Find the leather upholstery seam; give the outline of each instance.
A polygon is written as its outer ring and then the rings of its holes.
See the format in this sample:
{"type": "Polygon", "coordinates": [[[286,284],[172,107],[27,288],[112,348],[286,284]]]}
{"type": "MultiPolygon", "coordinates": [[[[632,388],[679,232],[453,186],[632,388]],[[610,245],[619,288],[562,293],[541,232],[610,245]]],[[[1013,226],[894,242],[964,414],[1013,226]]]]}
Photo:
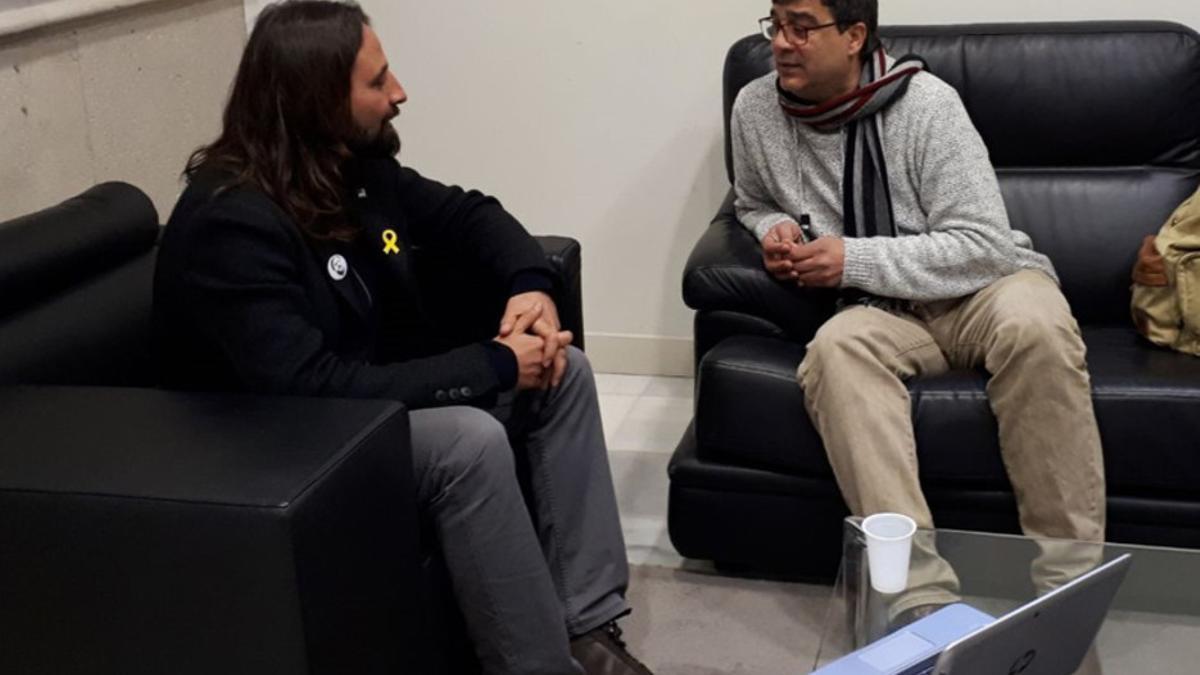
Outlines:
{"type": "Polygon", "coordinates": [[[95,499],[107,499],[131,502],[143,502],[176,504],[193,506],[216,507],[238,509],[251,509],[267,511],[282,511],[291,507],[293,502],[289,502],[277,505],[268,505],[214,501],[209,499],[203,500],[172,497],[139,496],[89,491],[58,491],[49,489],[17,488],[0,487],[0,493],[23,495],[42,495],[60,497],[75,497],[95,499]]]}
{"type": "MultiPolygon", "coordinates": [[[[795,379],[794,375],[784,375],[776,371],[742,366],[736,366],[728,364],[716,364],[718,365],[707,366],[707,369],[731,372],[742,374],[746,374],[761,375],[784,382],[795,383],[795,379]]],[[[703,365],[702,368],[702,374],[706,369],[703,365]]]]}

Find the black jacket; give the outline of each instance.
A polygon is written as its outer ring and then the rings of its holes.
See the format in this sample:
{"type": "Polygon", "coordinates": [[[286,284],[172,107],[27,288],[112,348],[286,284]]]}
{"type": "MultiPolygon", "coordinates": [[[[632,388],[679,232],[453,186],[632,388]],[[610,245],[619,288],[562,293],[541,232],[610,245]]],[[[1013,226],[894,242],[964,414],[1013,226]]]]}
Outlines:
{"type": "MultiPolygon", "coordinates": [[[[355,242],[318,241],[308,236],[260,190],[241,186],[218,191],[226,175],[197,175],[182,195],[164,231],[158,257],[154,289],[155,350],[163,384],[175,388],[324,396],[396,399],[414,408],[451,404],[486,404],[515,381],[515,360],[510,350],[491,341],[457,342],[432,319],[414,271],[423,255],[439,255],[484,272],[492,287],[480,291],[506,296],[517,290],[550,289],[555,279],[537,242],[492,198],[428,180],[388,158],[358,161],[348,173],[348,215],[363,228],[355,242]],[[430,345],[443,345],[432,355],[430,345]]],[[[498,325],[499,314],[484,319],[498,325]]]]}

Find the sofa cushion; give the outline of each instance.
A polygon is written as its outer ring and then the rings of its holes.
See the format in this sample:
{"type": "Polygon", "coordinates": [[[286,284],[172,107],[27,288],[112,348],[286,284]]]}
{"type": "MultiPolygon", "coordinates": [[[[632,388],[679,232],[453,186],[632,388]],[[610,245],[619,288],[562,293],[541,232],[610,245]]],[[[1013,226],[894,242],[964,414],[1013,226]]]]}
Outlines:
{"type": "Polygon", "coordinates": [[[1156,233],[1175,207],[1196,190],[1196,176],[1171,170],[1148,168],[1122,169],[1002,169],[997,173],[1012,227],[1030,235],[1036,250],[1050,256],[1074,314],[1081,324],[1129,325],[1130,276],[1141,241],[1147,235],[1156,233]]]}
{"type": "MultiPolygon", "coordinates": [[[[1097,414],[1104,447],[1110,494],[1163,497],[1200,495],[1200,418],[1193,414],[1200,402],[1200,359],[1158,349],[1140,340],[1130,328],[1101,328],[1084,330],[1097,414]]],[[[775,470],[803,476],[833,476],[820,440],[807,415],[794,373],[805,352],[800,345],[769,337],[731,337],[712,349],[701,362],[695,428],[699,456],[707,460],[775,470]]],[[[937,377],[917,378],[909,383],[922,478],[926,482],[984,489],[1008,489],[1008,482],[999,453],[996,422],[986,399],[986,374],[980,371],[954,371],[937,377]]]]}
{"type": "Polygon", "coordinates": [[[957,89],[971,117],[988,145],[994,164],[999,167],[1107,167],[1152,166],[1193,169],[1200,165],[1200,120],[1184,111],[1200,109],[1200,73],[1194,66],[1200,58],[1200,41],[1193,29],[1171,22],[1101,22],[984,24],[957,26],[953,37],[941,26],[892,26],[880,31],[893,54],[917,53],[927,60],[932,71],[957,89]]]}

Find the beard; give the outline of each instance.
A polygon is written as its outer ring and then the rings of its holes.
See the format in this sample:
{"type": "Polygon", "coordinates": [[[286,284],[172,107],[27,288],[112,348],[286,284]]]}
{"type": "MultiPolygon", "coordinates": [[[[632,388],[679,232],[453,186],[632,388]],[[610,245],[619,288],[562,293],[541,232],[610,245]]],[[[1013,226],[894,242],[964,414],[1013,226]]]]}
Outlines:
{"type": "Polygon", "coordinates": [[[392,125],[390,119],[381,124],[379,128],[374,130],[362,129],[357,129],[354,137],[346,144],[352,153],[360,157],[381,158],[390,158],[398,155],[402,145],[398,133],[392,125]]]}

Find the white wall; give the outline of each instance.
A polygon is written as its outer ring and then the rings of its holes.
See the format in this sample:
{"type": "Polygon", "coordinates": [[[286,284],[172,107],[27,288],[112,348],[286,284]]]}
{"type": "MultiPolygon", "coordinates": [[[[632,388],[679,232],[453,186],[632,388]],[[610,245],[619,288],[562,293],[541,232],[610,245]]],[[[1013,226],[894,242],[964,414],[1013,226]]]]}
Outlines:
{"type": "MultiPolygon", "coordinates": [[[[768,13],[769,0],[704,2],[692,0],[612,0],[586,3],[557,0],[406,2],[364,0],[398,75],[411,96],[397,125],[405,142],[402,159],[430,176],[492,192],[534,232],[568,234],[583,241],[585,309],[590,354],[598,367],[608,371],[690,373],[691,313],[680,300],[680,275],[689,250],[727,191],[722,155],[720,72],[725,51],[734,40],[755,30],[757,18],[768,13]]],[[[1110,0],[1010,0],[986,3],[943,0],[882,0],[884,23],[921,23],[1138,18],[1171,19],[1200,28],[1200,3],[1195,0],[1148,0],[1138,3],[1110,0]]]]}
{"type": "Polygon", "coordinates": [[[271,0],[244,0],[243,4],[244,8],[244,14],[247,27],[247,36],[253,26],[254,20],[262,9],[269,4],[271,4],[271,0]]]}

